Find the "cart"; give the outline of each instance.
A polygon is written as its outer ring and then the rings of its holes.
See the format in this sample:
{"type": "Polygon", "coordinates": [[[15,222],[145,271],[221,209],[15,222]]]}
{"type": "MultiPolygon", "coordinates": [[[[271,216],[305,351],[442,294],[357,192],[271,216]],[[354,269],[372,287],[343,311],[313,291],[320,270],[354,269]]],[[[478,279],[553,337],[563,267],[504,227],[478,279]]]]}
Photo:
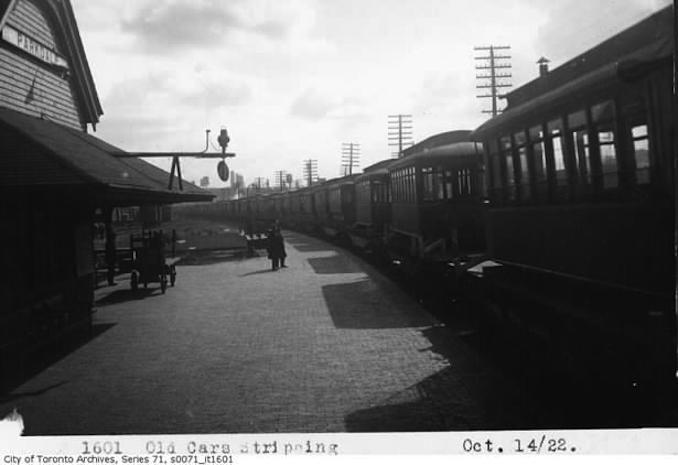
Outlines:
{"type": "Polygon", "coordinates": [[[137,290],[141,282],[146,289],[149,282],[159,282],[163,294],[165,293],[168,283],[174,287],[176,280],[176,263],[178,259],[165,257],[165,237],[162,231],[147,231],[138,236],[130,235],[130,246],[133,258],[130,282],[132,290],[137,290]]]}

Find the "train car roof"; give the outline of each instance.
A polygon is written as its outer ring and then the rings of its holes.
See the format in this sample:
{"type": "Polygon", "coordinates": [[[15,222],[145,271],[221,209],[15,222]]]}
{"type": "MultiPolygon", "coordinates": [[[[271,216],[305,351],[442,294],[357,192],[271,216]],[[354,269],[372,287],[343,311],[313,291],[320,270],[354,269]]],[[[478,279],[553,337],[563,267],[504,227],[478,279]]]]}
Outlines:
{"type": "Polygon", "coordinates": [[[503,113],[489,120],[475,130],[471,135],[472,139],[479,140],[488,133],[517,119],[534,114],[541,108],[548,105],[556,105],[566,101],[576,92],[620,80],[631,79],[645,68],[654,66],[658,62],[671,59],[674,51],[673,7],[669,6],[657,12],[544,75],[535,79],[507,94],[507,108],[503,113]]]}
{"type": "Polygon", "coordinates": [[[399,159],[394,163],[388,166],[390,170],[423,161],[438,161],[451,158],[449,157],[462,158],[472,156],[476,156],[480,157],[482,153],[482,147],[479,143],[470,141],[465,141],[439,146],[432,148],[425,148],[418,152],[399,159]]]}
{"type": "Polygon", "coordinates": [[[398,159],[386,159],[369,166],[364,169],[362,174],[358,175],[355,180],[357,182],[364,179],[369,178],[376,176],[388,175],[388,169],[390,165],[398,161],[398,159]]]}
{"type": "Polygon", "coordinates": [[[361,174],[354,174],[331,179],[327,181],[319,186],[326,187],[332,187],[338,185],[350,184],[355,182],[355,179],[361,174]]]}
{"type": "Polygon", "coordinates": [[[418,153],[426,149],[430,149],[459,142],[469,141],[470,130],[453,130],[431,136],[403,150],[403,158],[413,154],[418,153]]]}

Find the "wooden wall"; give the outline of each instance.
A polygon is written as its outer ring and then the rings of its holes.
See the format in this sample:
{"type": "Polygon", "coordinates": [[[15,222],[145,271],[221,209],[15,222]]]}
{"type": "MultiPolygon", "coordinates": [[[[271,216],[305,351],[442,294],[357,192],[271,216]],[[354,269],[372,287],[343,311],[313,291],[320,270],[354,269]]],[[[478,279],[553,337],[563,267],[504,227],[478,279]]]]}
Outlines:
{"type": "MultiPolygon", "coordinates": [[[[0,51],[0,105],[34,116],[46,115],[50,119],[61,124],[81,130],[84,128],[69,77],[62,77],[53,68],[15,47],[3,41],[0,51]]],[[[19,0],[5,23],[29,36],[63,56],[65,55],[60,46],[48,18],[35,0],[19,0]]]]}

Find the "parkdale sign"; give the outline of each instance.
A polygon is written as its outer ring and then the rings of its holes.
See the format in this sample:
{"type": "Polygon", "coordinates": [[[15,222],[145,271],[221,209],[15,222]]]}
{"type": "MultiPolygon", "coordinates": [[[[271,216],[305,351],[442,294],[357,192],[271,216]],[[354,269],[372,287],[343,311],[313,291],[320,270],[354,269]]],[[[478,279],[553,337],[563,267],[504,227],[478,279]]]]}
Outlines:
{"type": "Polygon", "coordinates": [[[21,49],[36,58],[50,65],[62,68],[68,68],[68,62],[53,50],[11,26],[5,25],[2,30],[1,36],[3,40],[21,49]]]}

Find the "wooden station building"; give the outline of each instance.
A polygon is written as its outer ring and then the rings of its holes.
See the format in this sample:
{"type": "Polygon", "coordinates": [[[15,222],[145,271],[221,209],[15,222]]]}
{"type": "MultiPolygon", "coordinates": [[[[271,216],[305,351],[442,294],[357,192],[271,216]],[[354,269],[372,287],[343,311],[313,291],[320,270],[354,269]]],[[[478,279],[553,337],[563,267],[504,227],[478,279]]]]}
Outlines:
{"type": "Polygon", "coordinates": [[[90,330],[95,271],[93,228],[96,211],[110,213],[114,207],[155,205],[211,200],[212,195],[188,183],[179,190],[168,187],[169,174],[142,160],[122,156],[124,151],[91,135],[103,113],[69,0],[0,0],[0,388],[8,386],[14,374],[20,373],[28,356],[77,332],[90,330]]]}

